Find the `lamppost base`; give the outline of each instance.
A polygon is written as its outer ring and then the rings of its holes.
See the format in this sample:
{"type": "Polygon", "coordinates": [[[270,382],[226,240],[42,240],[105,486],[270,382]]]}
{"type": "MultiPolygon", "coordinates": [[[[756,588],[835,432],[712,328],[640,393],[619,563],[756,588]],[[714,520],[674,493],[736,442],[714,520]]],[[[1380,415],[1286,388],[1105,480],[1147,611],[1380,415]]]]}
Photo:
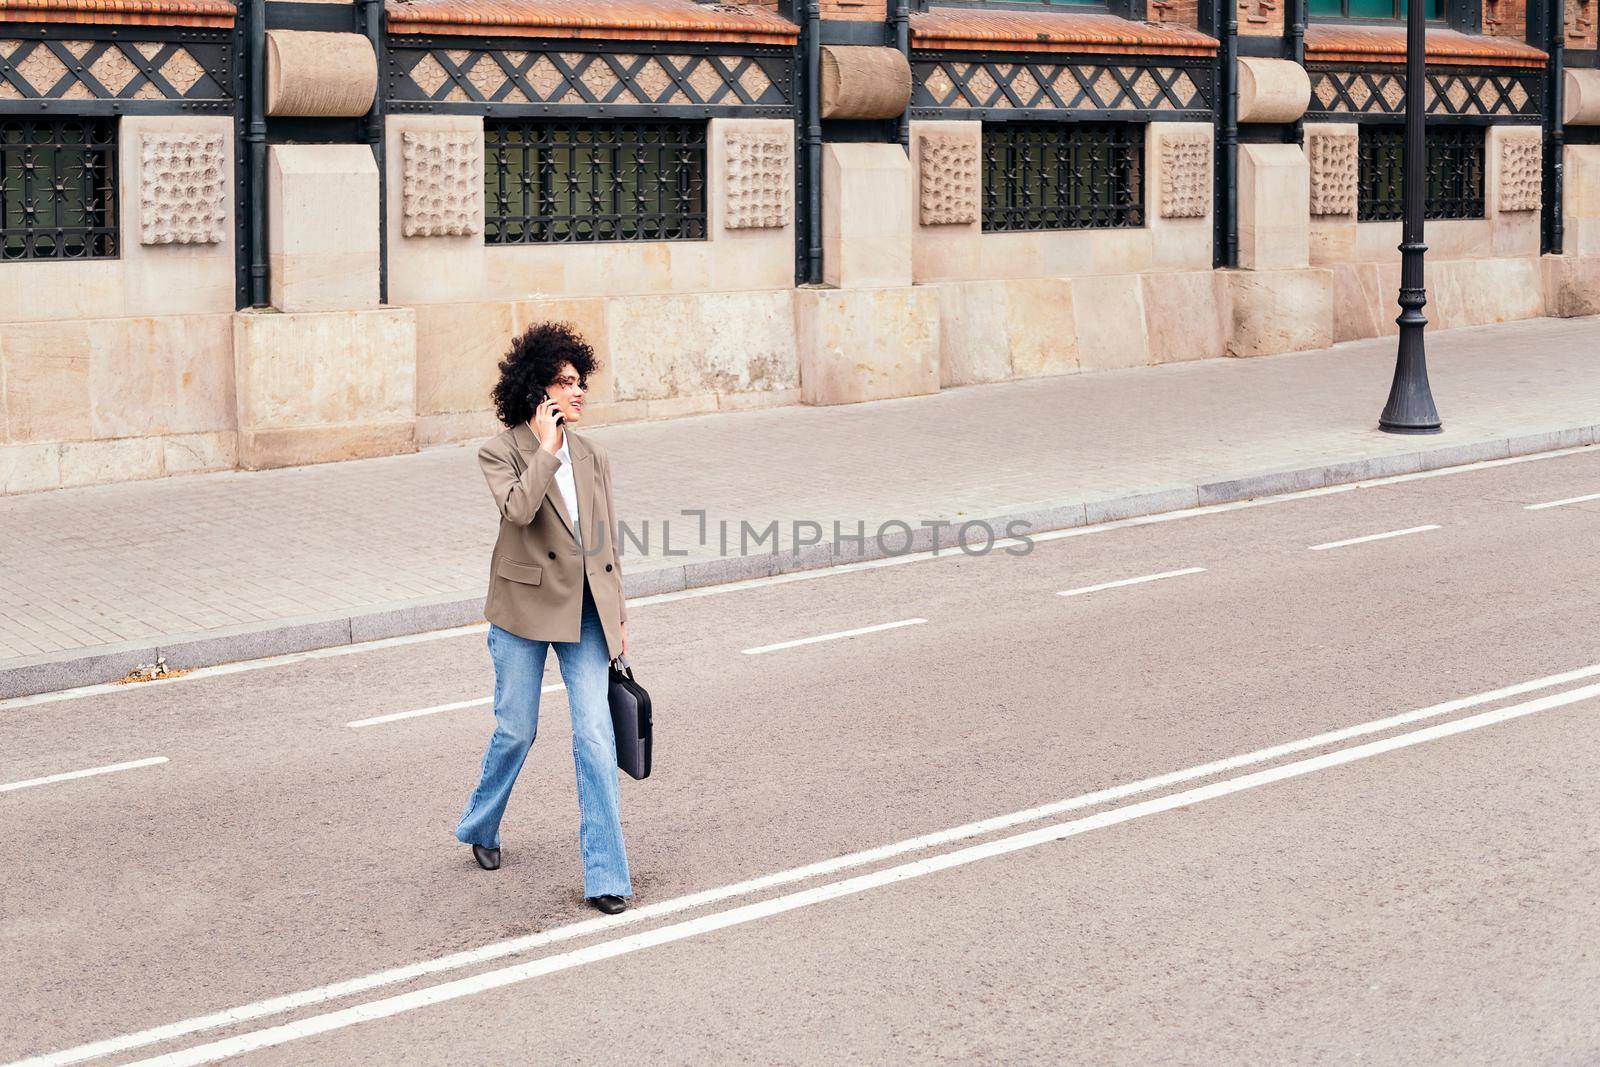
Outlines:
{"type": "Polygon", "coordinates": [[[1430,425],[1414,425],[1392,424],[1380,422],[1379,428],[1382,432],[1398,434],[1425,435],[1442,433],[1442,424],[1430,425]]]}

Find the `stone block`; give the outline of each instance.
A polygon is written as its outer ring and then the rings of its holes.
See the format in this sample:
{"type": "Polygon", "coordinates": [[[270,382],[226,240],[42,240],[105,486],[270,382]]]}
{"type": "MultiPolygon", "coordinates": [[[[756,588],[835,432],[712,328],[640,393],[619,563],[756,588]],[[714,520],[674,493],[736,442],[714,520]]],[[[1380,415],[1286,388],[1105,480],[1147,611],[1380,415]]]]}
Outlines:
{"type": "Polygon", "coordinates": [[[40,444],[0,445],[0,495],[55,489],[61,487],[60,445],[56,443],[40,444]]]}
{"type": "Polygon", "coordinates": [[[174,475],[232,469],[238,466],[238,435],[234,430],[216,432],[168,435],[161,439],[164,471],[169,476],[174,475]]]}
{"type": "Polygon", "coordinates": [[[1309,260],[1312,266],[1329,266],[1357,261],[1358,226],[1353,215],[1314,217],[1310,220],[1308,239],[1309,260]]]}
{"type": "Polygon", "coordinates": [[[918,142],[919,220],[922,226],[966,225],[979,222],[979,145],[975,138],[955,133],[921,133],[918,142]]]}
{"type": "Polygon", "coordinates": [[[5,284],[0,284],[0,332],[10,328],[5,324],[118,316],[124,314],[125,302],[124,285],[126,259],[85,261],[19,261],[3,263],[5,284]]]}
{"type": "Polygon", "coordinates": [[[721,193],[724,203],[724,226],[729,229],[765,229],[786,227],[792,217],[791,194],[794,182],[794,170],[791,152],[793,126],[785,123],[786,129],[730,130],[725,137],[724,183],[721,193]]]}
{"type": "Polygon", "coordinates": [[[409,130],[402,132],[403,182],[403,237],[466,236],[482,233],[484,205],[483,138],[477,130],[409,130]]]}
{"type": "Polygon", "coordinates": [[[1072,279],[1074,307],[1083,311],[1076,318],[1080,367],[1088,371],[1146,365],[1152,362],[1145,312],[1144,289],[1139,275],[1099,276],[1072,279]]]}
{"type": "Polygon", "coordinates": [[[250,470],[413,451],[416,395],[416,314],[407,307],[368,311],[288,314],[246,311],[233,316],[240,465],[250,470]]]}
{"type": "Polygon", "coordinates": [[[285,313],[375,309],[379,301],[378,175],[371,150],[363,145],[273,145],[268,154],[268,240],[270,252],[272,305],[285,313]]]}
{"type": "Polygon", "coordinates": [[[1245,144],[1238,146],[1240,170],[1238,196],[1239,266],[1253,270],[1279,270],[1303,267],[1309,263],[1309,168],[1301,146],[1289,144],[1245,144]]]}
{"type": "Polygon", "coordinates": [[[933,393],[939,389],[939,328],[937,295],[925,288],[905,288],[843,291],[804,288],[794,292],[795,319],[802,399],[807,405],[837,404],[933,393]]]}
{"type": "Polygon", "coordinates": [[[1006,283],[1006,335],[1010,349],[1012,377],[1021,378],[1075,372],[1079,365],[1074,284],[1065,278],[1016,279],[1006,283]]]}
{"type": "Polygon", "coordinates": [[[1493,179],[1495,194],[1490,198],[1499,212],[1534,212],[1540,208],[1542,201],[1542,135],[1539,128],[1496,126],[1489,130],[1490,157],[1495,168],[1493,179]]]}
{"type": "Polygon", "coordinates": [[[911,284],[912,176],[908,157],[896,144],[825,144],[823,151],[824,183],[822,233],[824,240],[824,277],[827,284],[840,288],[891,287],[911,284]],[[852,248],[862,241],[871,242],[869,250],[852,248]],[[834,256],[827,255],[831,238],[834,256]]]}
{"type": "MultiPolygon", "coordinates": [[[[485,439],[494,436],[504,429],[492,411],[483,410],[432,415],[419,415],[416,421],[415,437],[417,448],[423,449],[442,444],[485,439]]],[[[596,421],[603,424],[604,420],[594,419],[594,411],[592,407],[585,412],[585,424],[596,421]]]]}
{"type": "Polygon", "coordinates": [[[271,29],[266,33],[266,113],[272,116],[327,117],[359,117],[368,114],[377,90],[377,59],[370,40],[362,34],[271,29]]]}
{"type": "Polygon", "coordinates": [[[162,441],[158,438],[125,438],[113,440],[66,442],[61,445],[60,471],[62,487],[115,483],[159,477],[164,473],[162,441]]]}
{"type": "Polygon", "coordinates": [[[1297,121],[1307,110],[1311,97],[1310,78],[1304,67],[1291,60],[1260,57],[1240,57],[1237,61],[1237,114],[1239,123],[1285,123],[1297,121]]]}
{"type": "Polygon", "coordinates": [[[1564,73],[1564,88],[1563,97],[1564,125],[1591,125],[1600,124],[1600,69],[1567,67],[1564,73]]]}
{"type": "Polygon", "coordinates": [[[1253,271],[1225,271],[1232,317],[1228,355],[1251,356],[1323,348],[1332,344],[1334,280],[1332,270],[1315,268],[1296,270],[1253,271]]]}
{"type": "Polygon", "coordinates": [[[83,320],[0,324],[0,381],[4,381],[5,421],[7,436],[14,443],[79,440],[92,436],[89,373],[92,350],[90,322],[83,320]]]}
{"type": "Polygon", "coordinates": [[[1565,254],[1543,256],[1542,267],[1547,313],[1553,316],[1570,317],[1600,315],[1600,255],[1582,255],[1565,254]]]}
{"type": "Polygon", "coordinates": [[[1221,357],[1225,355],[1230,322],[1227,285],[1222,275],[1212,270],[1151,273],[1142,276],[1147,342],[1152,364],[1221,357]]]}
{"type": "MultiPolygon", "coordinates": [[[[406,236],[407,227],[416,228],[416,221],[407,217],[404,189],[406,181],[404,151],[407,136],[435,137],[443,144],[475,144],[482,152],[483,124],[482,116],[452,115],[391,115],[386,117],[387,219],[389,274],[388,298],[391,304],[469,303],[492,299],[510,299],[529,296],[538,286],[517,288],[522,279],[504,283],[490,271],[488,260],[492,253],[511,251],[543,252],[548,249],[487,247],[481,230],[483,189],[481,174],[474,185],[475,219],[479,229],[469,233],[406,236]]],[[[540,283],[558,290],[564,273],[558,268],[543,270],[538,276],[540,283]]]]}
{"type": "Polygon", "coordinates": [[[515,336],[515,305],[507,302],[493,303],[419,305],[414,309],[416,317],[416,411],[420,416],[491,409],[491,394],[498,377],[498,362],[505,357],[515,336]]]}
{"type": "Polygon", "coordinates": [[[1209,214],[1213,195],[1211,178],[1212,138],[1209,126],[1197,123],[1181,124],[1157,124],[1152,126],[1157,147],[1157,169],[1159,188],[1159,214],[1162,219],[1203,218],[1209,214]]]}
{"type": "Polygon", "coordinates": [[[1443,329],[1523,320],[1544,315],[1544,281],[1540,261],[1532,257],[1507,257],[1448,261],[1435,265],[1430,283],[1435,289],[1438,324],[1443,329]]]}
{"type": "Polygon", "coordinates": [[[1585,255],[1600,254],[1600,145],[1567,145],[1564,150],[1563,206],[1564,222],[1563,253],[1571,255],[1585,255]]]}
{"type": "Polygon", "coordinates": [[[606,301],[606,338],[612,366],[614,400],[666,400],[672,398],[793,388],[799,383],[790,290],[773,292],[725,293],[617,298],[606,301]]]}
{"type": "Polygon", "coordinates": [[[1347,217],[1353,223],[1357,208],[1358,150],[1358,126],[1352,123],[1307,123],[1305,129],[1306,150],[1310,179],[1310,214],[1320,219],[1332,216],[1347,217]]]}
{"type": "Polygon", "coordinates": [[[1005,380],[1013,376],[1008,325],[1007,287],[1017,283],[1005,281],[982,281],[946,284],[933,287],[938,297],[940,354],[939,363],[940,385],[946,387],[1005,380]]]}
{"type": "Polygon", "coordinates": [[[224,135],[220,132],[146,133],[139,137],[140,162],[139,173],[141,243],[146,244],[214,244],[228,240],[226,198],[231,185],[224,135]]]}
{"type": "Polygon", "coordinates": [[[197,316],[173,316],[100,320],[88,324],[89,388],[93,437],[99,438],[142,437],[231,430],[235,413],[232,317],[228,314],[197,316]]]}
{"type": "Polygon", "coordinates": [[[823,119],[891,119],[903,114],[910,100],[912,89],[912,76],[906,56],[895,48],[880,46],[824,44],[820,51],[820,80],[821,114],[823,119]]]}
{"type": "Polygon", "coordinates": [[[1360,264],[1341,263],[1330,266],[1334,280],[1334,342],[1342,342],[1363,339],[1396,332],[1392,319],[1399,311],[1392,294],[1389,302],[1394,314],[1383,314],[1390,308],[1384,304],[1379,280],[1380,266],[1372,263],[1360,264]]]}

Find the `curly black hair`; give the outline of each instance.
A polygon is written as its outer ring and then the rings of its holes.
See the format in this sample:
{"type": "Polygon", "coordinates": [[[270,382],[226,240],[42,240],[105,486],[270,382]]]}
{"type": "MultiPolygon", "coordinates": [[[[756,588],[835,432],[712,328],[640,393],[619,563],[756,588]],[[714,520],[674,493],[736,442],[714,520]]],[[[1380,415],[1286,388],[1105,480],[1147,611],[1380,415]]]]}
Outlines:
{"type": "Polygon", "coordinates": [[[498,366],[500,377],[493,391],[495,412],[501,422],[509,428],[530,420],[547,387],[553,384],[563,364],[570,363],[585,385],[599,365],[592,348],[570,324],[556,322],[534,324],[513,341],[508,353],[498,366]]]}

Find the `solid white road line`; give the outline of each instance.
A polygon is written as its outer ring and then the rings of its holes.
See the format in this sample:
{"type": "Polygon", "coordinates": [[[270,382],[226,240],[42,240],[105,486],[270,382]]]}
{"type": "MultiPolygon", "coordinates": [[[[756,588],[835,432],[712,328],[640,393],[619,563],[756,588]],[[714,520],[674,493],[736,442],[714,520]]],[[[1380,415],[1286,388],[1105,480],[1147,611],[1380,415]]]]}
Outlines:
{"type": "MultiPolygon", "coordinates": [[[[1131,518],[1098,524],[1029,534],[1029,541],[1039,543],[1145,525],[1193,518],[1420,480],[1469,473],[1511,465],[1548,460],[1594,451],[1600,446],[1588,445],[1360,481],[1131,518]]],[[[227,674],[270,668],[315,659],[363,653],[397,645],[453,638],[486,632],[487,623],[454,628],[191,670],[182,676],[131,685],[108,683],[0,700],[0,711],[111,693],[132,692],[227,674]]],[[[969,558],[960,550],[935,555],[932,551],[881,558],[628,599],[630,608],[708,596],[721,595],[793,582],[822,579],[852,572],[937,559],[969,558]]],[[[995,540],[994,548],[1020,547],[1024,543],[1016,537],[995,540]]]]}
{"type": "Polygon", "coordinates": [[[1058,591],[1057,596],[1070,597],[1105,590],[1156,581],[1169,578],[1205,572],[1204,567],[1193,567],[1184,569],[1165,572],[1107,582],[1080,588],[1058,591]]]}
{"type": "Polygon", "coordinates": [[[912,625],[923,624],[928,621],[924,618],[911,618],[893,622],[846,630],[741,650],[742,654],[751,655],[765,653],[805,645],[882,631],[912,625]]]}
{"type": "Polygon", "coordinates": [[[56,774],[44,777],[0,785],[0,793],[72,780],[118,772],[166,763],[169,759],[163,756],[159,756],[82,770],[56,774]]]}
{"type": "MultiPolygon", "coordinates": [[[[493,697],[479,698],[372,717],[348,722],[347,727],[357,729],[397,721],[492,704],[493,697]]],[[[564,685],[559,683],[541,687],[541,693],[564,689],[564,685]]]]}
{"type": "Polygon", "coordinates": [[[480,964],[626,924],[645,921],[967,839],[1066,813],[1193,781],[1503,700],[1600,676],[1600,662],[1569,671],[1535,679],[1144,779],[785,870],[632,909],[613,917],[586,920],[448,955],[75,1047],[24,1062],[47,1067],[62,1067],[172,1040],[196,1033],[290,1012],[378,988],[480,964]]]}
{"type": "Polygon", "coordinates": [[[1600,697],[1600,684],[1596,684],[1347,748],[1080,818],[743,906],[395,996],[139,1061],[145,1067],[190,1067],[493,990],[601,960],[613,958],[985,860],[1064,840],[1073,836],[1295,778],[1541,712],[1600,697]]]}
{"type": "Polygon", "coordinates": [[[1524,506],[1524,510],[1539,510],[1573,504],[1600,500],[1600,492],[1586,495],[1524,506]]]}
{"type": "Polygon", "coordinates": [[[1349,546],[1393,538],[1440,529],[1440,525],[1434,524],[1433,524],[1369,535],[1338,541],[1309,546],[1310,551],[1319,551],[1349,546]]]}

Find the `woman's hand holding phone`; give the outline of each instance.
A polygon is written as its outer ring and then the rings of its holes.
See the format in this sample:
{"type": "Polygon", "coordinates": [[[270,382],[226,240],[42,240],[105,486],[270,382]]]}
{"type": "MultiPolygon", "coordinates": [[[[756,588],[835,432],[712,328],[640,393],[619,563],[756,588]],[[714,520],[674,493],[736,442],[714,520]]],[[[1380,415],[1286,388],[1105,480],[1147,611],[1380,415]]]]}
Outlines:
{"type": "Polygon", "coordinates": [[[560,439],[560,425],[565,421],[554,400],[547,395],[540,401],[535,409],[534,417],[530,421],[530,425],[539,442],[541,447],[553,454],[558,451],[560,439]]]}

